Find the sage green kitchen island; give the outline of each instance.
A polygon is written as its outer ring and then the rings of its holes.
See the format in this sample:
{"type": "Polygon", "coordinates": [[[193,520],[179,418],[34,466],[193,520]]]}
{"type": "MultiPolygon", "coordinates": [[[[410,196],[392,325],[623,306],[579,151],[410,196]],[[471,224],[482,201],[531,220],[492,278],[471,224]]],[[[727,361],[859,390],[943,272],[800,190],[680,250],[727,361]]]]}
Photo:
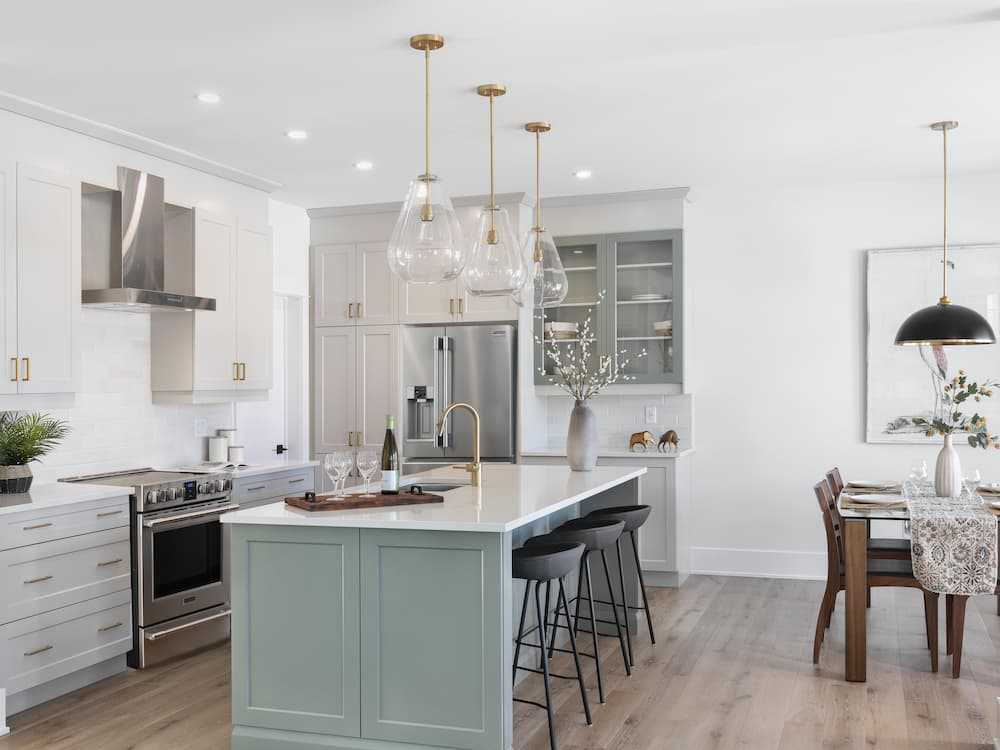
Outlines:
{"type": "MultiPolygon", "coordinates": [[[[601,467],[586,473],[571,472],[566,466],[485,465],[482,487],[462,486],[444,493],[445,503],[393,508],[312,513],[276,504],[230,513],[221,519],[231,526],[232,632],[232,750],[280,750],[330,748],[357,750],[412,750],[429,746],[475,750],[506,750],[512,746],[512,669],[515,597],[524,590],[511,577],[511,551],[528,538],[598,507],[640,503],[638,479],[645,467],[601,467]]],[[[468,475],[460,469],[433,470],[432,474],[406,477],[407,483],[465,482],[468,475]]],[[[624,569],[630,602],[637,601],[637,573],[628,561],[624,569]]]]}

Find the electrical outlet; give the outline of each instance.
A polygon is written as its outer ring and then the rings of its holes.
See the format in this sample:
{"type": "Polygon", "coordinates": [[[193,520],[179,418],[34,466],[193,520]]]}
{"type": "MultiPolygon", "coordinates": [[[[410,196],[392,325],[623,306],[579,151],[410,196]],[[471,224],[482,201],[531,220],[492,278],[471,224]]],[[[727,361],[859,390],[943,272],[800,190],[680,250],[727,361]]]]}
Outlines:
{"type": "Polygon", "coordinates": [[[646,406],[644,411],[645,413],[645,420],[646,424],[656,424],[657,420],[657,410],[655,406],[646,406]]]}
{"type": "Polygon", "coordinates": [[[208,436],[208,423],[206,419],[196,418],[194,421],[194,437],[204,437],[208,436]]]}

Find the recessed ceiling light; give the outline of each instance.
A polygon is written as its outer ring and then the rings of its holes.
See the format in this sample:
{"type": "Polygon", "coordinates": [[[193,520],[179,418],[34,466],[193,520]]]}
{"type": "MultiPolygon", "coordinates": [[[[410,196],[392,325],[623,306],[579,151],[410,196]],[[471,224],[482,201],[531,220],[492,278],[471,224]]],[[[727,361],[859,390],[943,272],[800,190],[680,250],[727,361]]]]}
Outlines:
{"type": "Polygon", "coordinates": [[[217,93],[209,91],[203,91],[198,93],[196,98],[202,103],[211,104],[216,104],[220,103],[221,99],[220,95],[217,93]]]}
{"type": "Polygon", "coordinates": [[[592,175],[592,171],[588,169],[579,169],[573,173],[576,178],[582,180],[589,179],[592,175]]]}
{"type": "Polygon", "coordinates": [[[361,160],[353,164],[355,168],[360,171],[369,171],[373,169],[374,165],[371,161],[367,160],[361,160]]]}
{"type": "Polygon", "coordinates": [[[308,134],[306,131],[298,129],[287,130],[286,135],[287,137],[293,140],[304,140],[308,138],[308,134]]]}

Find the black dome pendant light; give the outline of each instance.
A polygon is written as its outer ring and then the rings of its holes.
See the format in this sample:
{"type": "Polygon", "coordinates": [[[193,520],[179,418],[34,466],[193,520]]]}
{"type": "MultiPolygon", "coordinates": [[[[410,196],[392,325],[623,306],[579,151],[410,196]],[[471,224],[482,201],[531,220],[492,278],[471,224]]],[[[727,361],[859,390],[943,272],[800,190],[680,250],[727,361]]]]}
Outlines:
{"type": "Polygon", "coordinates": [[[973,309],[951,303],[947,295],[948,247],[948,131],[958,127],[958,121],[943,121],[931,124],[931,129],[942,132],[943,142],[944,172],[942,296],[937,304],[917,311],[908,317],[899,328],[895,340],[895,345],[965,345],[996,344],[996,336],[988,321],[973,309]]]}

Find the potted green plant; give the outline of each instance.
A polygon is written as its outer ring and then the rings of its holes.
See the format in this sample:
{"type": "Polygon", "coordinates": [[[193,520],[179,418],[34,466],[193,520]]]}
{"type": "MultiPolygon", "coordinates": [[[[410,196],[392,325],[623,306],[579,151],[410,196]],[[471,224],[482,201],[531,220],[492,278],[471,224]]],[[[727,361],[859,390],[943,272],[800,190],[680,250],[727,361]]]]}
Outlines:
{"type": "Polygon", "coordinates": [[[52,451],[68,434],[70,429],[66,423],[37,412],[33,413],[0,412],[0,494],[20,493],[27,492],[30,488],[33,477],[29,464],[52,451]]]}

